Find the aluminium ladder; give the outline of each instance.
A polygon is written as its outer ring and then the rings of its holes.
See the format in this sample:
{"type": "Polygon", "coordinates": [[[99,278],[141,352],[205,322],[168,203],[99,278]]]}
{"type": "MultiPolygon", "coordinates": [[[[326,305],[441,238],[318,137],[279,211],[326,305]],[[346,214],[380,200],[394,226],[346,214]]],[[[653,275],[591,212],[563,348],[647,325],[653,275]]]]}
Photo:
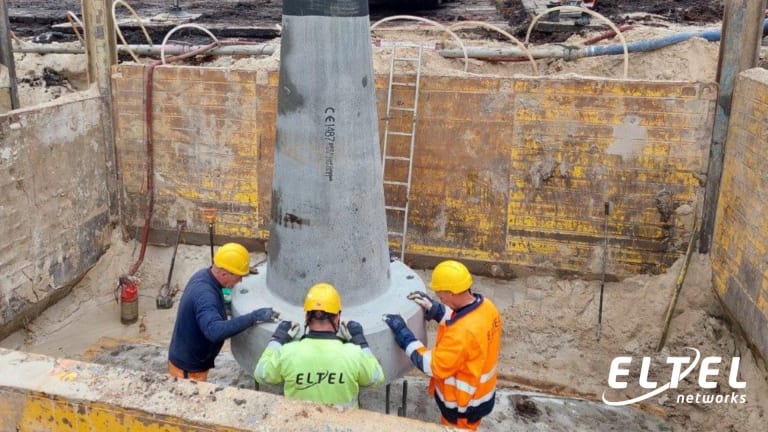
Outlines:
{"type": "Polygon", "coordinates": [[[400,260],[404,260],[408,225],[409,205],[412,175],[416,125],[418,110],[419,89],[422,61],[423,45],[404,42],[393,42],[390,65],[386,112],[382,152],[382,167],[383,183],[386,188],[401,190],[404,195],[396,194],[396,196],[404,196],[404,201],[400,206],[393,203],[384,203],[388,221],[393,213],[402,215],[402,228],[398,230],[388,228],[388,240],[394,237],[400,237],[400,260]],[[393,91],[394,87],[407,89],[412,88],[413,100],[411,106],[393,106],[393,91]],[[402,76],[400,81],[394,81],[395,64],[412,64],[415,71],[415,81],[404,80],[402,76]],[[393,164],[407,164],[407,175],[403,178],[389,178],[386,174],[392,171],[396,174],[403,170],[394,170],[393,164]],[[407,141],[407,154],[393,154],[394,140],[407,141]],[[396,115],[407,124],[405,130],[393,131],[391,122],[396,115]],[[410,53],[416,51],[415,57],[410,57],[403,54],[398,54],[398,49],[405,50],[410,53]]]}

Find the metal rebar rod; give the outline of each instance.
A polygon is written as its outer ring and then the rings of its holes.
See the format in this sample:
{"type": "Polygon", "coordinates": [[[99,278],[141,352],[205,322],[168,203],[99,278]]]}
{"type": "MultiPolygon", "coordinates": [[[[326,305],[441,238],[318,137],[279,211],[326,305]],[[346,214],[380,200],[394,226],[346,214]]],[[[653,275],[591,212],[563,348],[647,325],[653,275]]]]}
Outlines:
{"type": "Polygon", "coordinates": [[[608,222],[610,211],[610,202],[604,202],[604,239],[602,259],[601,281],[600,286],[599,304],[598,325],[597,323],[596,338],[599,343],[601,335],[603,308],[603,302],[605,282],[606,265],[608,249],[608,222]]]}
{"type": "Polygon", "coordinates": [[[387,383],[385,387],[385,413],[389,415],[390,409],[390,398],[391,384],[387,383]]]}
{"type": "Polygon", "coordinates": [[[661,337],[657,346],[657,352],[661,351],[665,344],[668,334],[668,332],[676,304],[683,285],[692,254],[700,229],[700,223],[698,217],[695,222],[693,231],[690,238],[684,261],[678,276],[674,290],[667,309],[663,326],[661,337]]]}
{"type": "Polygon", "coordinates": [[[407,401],[408,385],[408,381],[405,379],[403,379],[402,401],[401,411],[400,412],[402,417],[406,417],[407,413],[407,401]]]}

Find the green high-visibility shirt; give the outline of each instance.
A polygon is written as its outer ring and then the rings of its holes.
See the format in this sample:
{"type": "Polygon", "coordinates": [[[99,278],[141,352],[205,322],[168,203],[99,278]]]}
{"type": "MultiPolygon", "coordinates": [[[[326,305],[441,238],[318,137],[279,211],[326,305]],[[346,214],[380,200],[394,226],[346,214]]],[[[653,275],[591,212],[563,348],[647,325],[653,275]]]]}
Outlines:
{"type": "Polygon", "coordinates": [[[358,407],[357,400],[360,386],[376,386],[382,384],[385,378],[382,367],[369,348],[362,348],[352,343],[346,343],[330,332],[310,332],[300,340],[282,345],[274,340],[269,343],[258,362],[253,377],[260,383],[279,384],[284,382],[284,396],[291,398],[350,407],[358,407]]]}

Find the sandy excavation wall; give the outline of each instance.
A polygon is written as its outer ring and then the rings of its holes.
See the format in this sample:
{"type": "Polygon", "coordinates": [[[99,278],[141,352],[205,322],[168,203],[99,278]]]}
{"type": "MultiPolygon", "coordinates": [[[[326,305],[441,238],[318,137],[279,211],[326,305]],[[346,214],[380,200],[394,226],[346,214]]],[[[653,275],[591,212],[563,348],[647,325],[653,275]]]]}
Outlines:
{"type": "Polygon", "coordinates": [[[101,257],[109,239],[109,206],[106,181],[104,138],[100,121],[101,107],[97,94],[83,92],[70,99],[0,116],[0,339],[34,317],[49,304],[68,293],[72,286],[101,257]]]}
{"type": "MultiPolygon", "coordinates": [[[[608,201],[608,272],[615,275],[663,270],[684,251],[701,197],[714,112],[715,85],[679,82],[618,81],[572,77],[556,79],[424,76],[421,81],[406,253],[414,257],[455,256],[482,264],[477,271],[500,269],[507,275],[529,267],[558,271],[600,274],[604,237],[605,205],[608,201]]],[[[166,66],[155,70],[153,97],[155,208],[152,225],[155,232],[173,233],[177,219],[187,220],[187,241],[206,243],[208,228],[200,209],[217,207],[216,234],[225,237],[266,240],[268,233],[276,119],[277,75],[275,71],[166,66]]],[[[116,67],[113,83],[117,121],[117,147],[124,197],[123,220],[130,228],[144,225],[146,161],[144,94],[144,65],[121,65],[116,67]]],[[[387,76],[377,76],[381,142],[386,126],[387,76]]],[[[408,138],[389,137],[388,155],[402,155],[408,151],[408,138]]],[[[389,131],[407,131],[412,119],[404,112],[390,119],[389,131]]],[[[392,106],[412,107],[412,89],[393,93],[392,106]]],[[[390,179],[404,179],[406,164],[388,164],[384,174],[390,179]]],[[[387,204],[404,204],[404,192],[395,187],[386,189],[387,204]]],[[[390,231],[402,230],[402,218],[389,214],[390,231]]]]}
{"type": "Polygon", "coordinates": [[[768,198],[768,179],[765,174],[768,170],[768,147],[768,71],[764,69],[752,69],[741,74],[736,84],[731,111],[715,229],[711,254],[715,287],[733,316],[737,317],[750,339],[762,353],[764,358],[768,358],[768,268],[768,220],[765,209],[768,198]]]}

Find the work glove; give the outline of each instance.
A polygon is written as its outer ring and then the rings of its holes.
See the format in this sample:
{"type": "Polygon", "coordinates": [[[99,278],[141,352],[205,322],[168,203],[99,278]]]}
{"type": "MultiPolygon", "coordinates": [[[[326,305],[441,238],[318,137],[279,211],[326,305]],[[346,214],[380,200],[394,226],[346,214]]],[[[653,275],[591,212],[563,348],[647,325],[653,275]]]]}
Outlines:
{"type": "Polygon", "coordinates": [[[416,341],[416,338],[406,324],[404,320],[400,315],[390,314],[385,314],[382,318],[383,320],[394,333],[395,340],[399,347],[404,350],[412,342],[416,341]]]}
{"type": "Polygon", "coordinates": [[[284,320],[279,323],[277,327],[272,336],[272,340],[277,342],[283,345],[293,340],[299,331],[300,325],[299,323],[284,320]]]}
{"type": "Polygon", "coordinates": [[[414,291],[407,295],[407,298],[413,301],[421,307],[424,311],[424,316],[426,320],[433,320],[439,322],[445,314],[445,306],[429,297],[427,294],[422,291],[414,291]]]}
{"type": "Polygon", "coordinates": [[[253,320],[253,325],[268,322],[275,322],[279,319],[280,313],[275,311],[271,307],[267,307],[252,311],[251,316],[253,320]]]}
{"type": "Polygon", "coordinates": [[[345,322],[341,322],[340,329],[342,337],[345,341],[351,342],[363,348],[369,347],[364,334],[363,328],[361,324],[355,321],[350,321],[346,323],[345,322]]]}
{"type": "Polygon", "coordinates": [[[399,258],[391,248],[389,248],[389,256],[390,262],[393,262],[398,260],[399,258]]]}

